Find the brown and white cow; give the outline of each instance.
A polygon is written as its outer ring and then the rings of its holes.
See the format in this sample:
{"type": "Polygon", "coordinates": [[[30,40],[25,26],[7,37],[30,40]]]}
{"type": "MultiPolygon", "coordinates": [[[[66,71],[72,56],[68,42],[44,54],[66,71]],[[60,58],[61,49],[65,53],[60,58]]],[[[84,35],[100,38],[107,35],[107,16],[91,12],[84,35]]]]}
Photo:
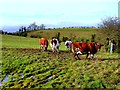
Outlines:
{"type": "Polygon", "coordinates": [[[45,52],[47,50],[48,46],[48,40],[45,38],[40,38],[40,48],[44,50],[45,52]]]}
{"type": "Polygon", "coordinates": [[[72,51],[74,54],[74,58],[76,56],[79,58],[77,59],[81,59],[77,56],[80,54],[87,54],[86,56],[86,60],[88,57],[90,53],[92,57],[93,60],[94,58],[94,54],[98,52],[97,51],[96,44],[93,42],[72,42],[72,51]]]}
{"type": "Polygon", "coordinates": [[[52,47],[52,51],[54,52],[58,52],[59,54],[59,50],[60,42],[57,40],[59,39],[53,38],[52,39],[50,42],[50,46],[52,47]]]}

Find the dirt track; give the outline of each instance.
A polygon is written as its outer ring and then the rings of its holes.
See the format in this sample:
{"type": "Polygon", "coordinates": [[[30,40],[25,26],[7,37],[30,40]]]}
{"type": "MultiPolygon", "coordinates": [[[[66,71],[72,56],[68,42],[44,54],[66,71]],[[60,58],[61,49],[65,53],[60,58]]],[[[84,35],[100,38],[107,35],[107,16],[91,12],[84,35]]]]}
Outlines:
{"type": "MultiPolygon", "coordinates": [[[[14,51],[18,53],[27,54],[35,54],[39,55],[43,52],[47,52],[47,54],[54,57],[57,56],[62,59],[65,59],[69,57],[69,58],[74,59],[72,52],[66,51],[64,51],[60,50],[60,53],[53,53],[52,50],[43,51],[39,49],[29,48],[2,48],[2,50],[10,50],[14,51]]],[[[103,60],[101,61],[106,60],[120,60],[120,57],[116,58],[100,58],[98,57],[93,60],[103,60]]],[[[85,57],[85,55],[80,55],[78,56],[82,59],[80,60],[85,60],[86,55],[85,57]]],[[[91,60],[91,57],[89,56],[88,60],[91,60]]],[[[95,55],[96,55],[96,54],[95,53],[95,55]]]]}

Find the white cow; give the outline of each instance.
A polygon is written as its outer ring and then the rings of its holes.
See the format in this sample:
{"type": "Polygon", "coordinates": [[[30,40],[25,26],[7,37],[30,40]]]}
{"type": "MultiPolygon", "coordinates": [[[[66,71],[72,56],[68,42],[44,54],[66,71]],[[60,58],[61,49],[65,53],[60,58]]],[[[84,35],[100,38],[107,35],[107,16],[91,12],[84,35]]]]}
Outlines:
{"type": "Polygon", "coordinates": [[[54,52],[58,52],[59,54],[59,48],[60,44],[58,40],[59,39],[54,38],[50,41],[50,45],[52,48],[53,53],[54,52]]]}
{"type": "Polygon", "coordinates": [[[70,51],[71,50],[72,42],[67,40],[65,43],[66,48],[70,51]]]}

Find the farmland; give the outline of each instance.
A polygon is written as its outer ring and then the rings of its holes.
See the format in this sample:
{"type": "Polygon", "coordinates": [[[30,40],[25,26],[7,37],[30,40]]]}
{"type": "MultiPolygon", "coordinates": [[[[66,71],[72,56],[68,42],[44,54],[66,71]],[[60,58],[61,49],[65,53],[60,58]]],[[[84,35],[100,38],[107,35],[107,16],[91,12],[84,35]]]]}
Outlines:
{"type": "MultiPolygon", "coordinates": [[[[120,89],[120,59],[118,54],[116,53],[111,54],[107,53],[103,50],[102,50],[96,54],[95,55],[95,60],[91,60],[89,56],[89,60],[85,60],[85,55],[81,55],[81,60],[75,60],[72,53],[67,52],[64,46],[64,43],[61,43],[60,52],[60,54],[53,54],[49,45],[48,50],[49,51],[43,52],[39,49],[39,39],[37,38],[22,37],[6,35],[2,35],[2,49],[1,47],[2,53],[2,58],[1,65],[2,63],[1,71],[2,73],[0,86],[2,87],[0,88],[82,88],[105,88],[120,89]]],[[[87,32],[89,31],[85,31],[85,33],[87,32]]],[[[94,34],[96,31],[95,32],[92,31],[94,34]]],[[[84,31],[80,32],[83,33],[83,32],[84,31]]]]}

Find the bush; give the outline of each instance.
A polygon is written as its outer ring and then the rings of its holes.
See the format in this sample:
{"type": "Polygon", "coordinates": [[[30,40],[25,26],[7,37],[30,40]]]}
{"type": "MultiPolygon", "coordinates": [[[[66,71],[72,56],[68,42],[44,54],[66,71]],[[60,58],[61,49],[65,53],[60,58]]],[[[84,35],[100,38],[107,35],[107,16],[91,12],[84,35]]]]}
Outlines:
{"type": "Polygon", "coordinates": [[[91,39],[86,39],[86,42],[89,42],[90,40],[91,39]]]}
{"type": "Polygon", "coordinates": [[[63,37],[62,40],[64,43],[67,39],[68,41],[68,37],[63,37]]]}
{"type": "Polygon", "coordinates": [[[27,37],[27,32],[24,32],[24,34],[23,32],[21,36],[27,37]]]}
{"type": "Polygon", "coordinates": [[[30,35],[31,38],[41,38],[41,36],[39,35],[30,35]]]}
{"type": "Polygon", "coordinates": [[[118,52],[120,52],[119,49],[120,51],[119,45],[120,47],[120,41],[119,43],[120,39],[120,33],[119,35],[120,31],[120,18],[116,17],[109,17],[103,20],[102,21],[99,25],[99,27],[101,30],[100,29],[101,33],[106,34],[107,37],[112,38],[116,41],[119,41],[117,42],[118,52]]]}
{"type": "Polygon", "coordinates": [[[92,34],[91,37],[91,42],[95,42],[96,34],[92,34]]]}
{"type": "Polygon", "coordinates": [[[81,42],[84,42],[86,40],[83,38],[81,38],[81,42]]]}

